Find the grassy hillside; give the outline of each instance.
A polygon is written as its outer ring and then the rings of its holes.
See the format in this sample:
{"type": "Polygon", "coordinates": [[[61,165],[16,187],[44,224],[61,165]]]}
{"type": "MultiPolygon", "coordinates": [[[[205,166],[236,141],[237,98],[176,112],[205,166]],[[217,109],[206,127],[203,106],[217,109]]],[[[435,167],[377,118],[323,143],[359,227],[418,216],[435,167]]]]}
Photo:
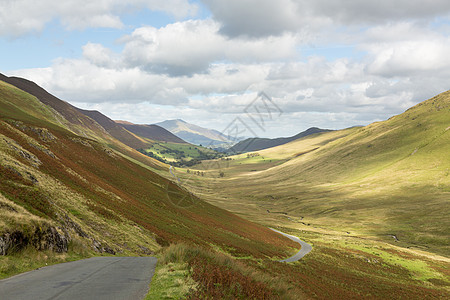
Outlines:
{"type": "Polygon", "coordinates": [[[383,122],[378,122],[362,128],[355,128],[308,137],[282,146],[253,153],[233,157],[224,170],[226,180],[214,181],[218,185],[217,189],[229,192],[228,198],[240,195],[241,202],[257,203],[261,210],[288,212],[291,217],[319,226],[373,235],[383,240],[409,247],[425,249],[448,255],[450,250],[448,245],[450,204],[450,155],[450,93],[447,92],[424,102],[395,117],[383,122]]]}
{"type": "Polygon", "coordinates": [[[82,110],[77,108],[79,112],[92,119],[102,126],[111,136],[128,146],[134,149],[141,148],[147,146],[147,142],[142,139],[128,131],[121,125],[115,122],[101,113],[97,111],[82,110]]]}
{"type": "MultiPolygon", "coordinates": [[[[0,238],[13,237],[13,247],[7,250],[7,256],[0,256],[0,275],[5,276],[24,269],[10,269],[12,258],[30,248],[49,250],[57,246],[48,243],[47,232],[55,231],[51,237],[57,237],[66,242],[60,252],[69,251],[69,258],[80,253],[91,256],[95,253],[117,253],[121,255],[142,255],[149,254],[172,243],[183,242],[207,248],[213,247],[236,257],[270,258],[288,256],[296,245],[266,228],[247,221],[228,212],[213,206],[193,196],[170,181],[149,170],[147,165],[136,163],[102,142],[77,135],[62,126],[53,113],[43,114],[51,111],[34,97],[2,82],[0,93],[0,211],[1,219],[0,238]],[[41,117],[37,112],[33,105],[44,112],[41,117]],[[29,109],[34,115],[28,114],[29,109]]],[[[53,257],[57,254],[46,253],[46,257],[53,257]]]]}
{"type": "Polygon", "coordinates": [[[389,298],[394,294],[401,298],[436,298],[430,291],[415,292],[393,287],[412,284],[437,290],[443,289],[448,298],[449,288],[450,250],[449,246],[450,184],[450,92],[446,92],[422,103],[395,117],[363,127],[312,135],[278,147],[233,156],[227,159],[204,162],[190,169],[204,172],[205,176],[193,176],[185,170],[178,170],[177,176],[183,179],[187,187],[214,204],[232,211],[248,219],[270,226],[283,226],[285,231],[295,233],[313,244],[313,254],[307,257],[302,264],[301,271],[289,270],[300,277],[298,284],[320,298],[335,297],[354,297],[365,288],[368,295],[378,298],[389,298]],[[324,293],[315,293],[324,282],[337,289],[326,296],[327,287],[322,286],[324,293]]]}

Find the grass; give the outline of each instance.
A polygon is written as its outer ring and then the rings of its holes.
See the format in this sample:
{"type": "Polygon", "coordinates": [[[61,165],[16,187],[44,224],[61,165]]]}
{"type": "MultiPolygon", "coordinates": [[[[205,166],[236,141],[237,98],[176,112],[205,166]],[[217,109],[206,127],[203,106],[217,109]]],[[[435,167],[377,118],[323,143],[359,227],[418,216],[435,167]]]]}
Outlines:
{"type": "Polygon", "coordinates": [[[395,294],[397,299],[443,299],[450,295],[450,268],[440,261],[426,256],[420,256],[413,251],[394,248],[388,244],[364,238],[334,233],[320,233],[284,227],[279,229],[302,238],[313,245],[313,251],[298,262],[287,264],[268,259],[256,259],[251,256],[238,258],[219,251],[186,244],[176,244],[162,249],[159,255],[157,274],[151,285],[150,295],[156,300],[159,294],[162,298],[170,293],[174,298],[189,299],[307,299],[311,298],[326,299],[346,299],[367,298],[386,299],[395,294]]]}
{"type": "Polygon", "coordinates": [[[156,269],[151,283],[149,292],[145,298],[146,300],[161,299],[184,299],[191,290],[195,290],[196,284],[190,275],[189,267],[187,263],[171,263],[159,264],[156,269]]]}
{"type": "Polygon", "coordinates": [[[222,299],[277,299],[292,298],[291,287],[283,282],[256,267],[252,266],[257,260],[250,256],[245,258],[238,258],[214,250],[186,244],[175,244],[163,249],[159,256],[156,288],[152,282],[149,295],[159,296],[158,292],[163,286],[167,286],[171,293],[191,299],[205,298],[222,299]],[[179,269],[175,276],[182,274],[185,277],[171,278],[171,274],[176,271],[175,266],[179,269]]]}

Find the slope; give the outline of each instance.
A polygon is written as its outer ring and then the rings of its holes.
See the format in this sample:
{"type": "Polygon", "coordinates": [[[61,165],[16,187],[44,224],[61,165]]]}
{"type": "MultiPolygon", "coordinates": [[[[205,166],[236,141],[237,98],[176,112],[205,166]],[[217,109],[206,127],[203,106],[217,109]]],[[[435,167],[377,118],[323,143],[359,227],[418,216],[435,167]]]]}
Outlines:
{"type": "MultiPolygon", "coordinates": [[[[34,96],[41,102],[53,110],[53,114],[58,115],[60,119],[65,121],[66,128],[78,134],[88,136],[94,135],[101,136],[104,131],[102,127],[96,122],[80,113],[77,109],[68,103],[57,98],[46,91],[35,83],[23,78],[13,77],[8,77],[0,73],[0,81],[8,83],[16,87],[21,90],[34,96]]],[[[27,108],[22,105],[23,110],[27,108]]]]}

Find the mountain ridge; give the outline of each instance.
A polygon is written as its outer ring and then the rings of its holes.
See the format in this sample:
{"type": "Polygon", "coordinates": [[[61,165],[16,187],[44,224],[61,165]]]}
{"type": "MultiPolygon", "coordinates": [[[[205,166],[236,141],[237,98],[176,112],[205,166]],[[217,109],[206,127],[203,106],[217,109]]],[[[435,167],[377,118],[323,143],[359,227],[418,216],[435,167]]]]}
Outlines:
{"type": "Polygon", "coordinates": [[[322,133],[332,131],[327,129],[321,129],[316,127],[312,127],[308,129],[295,135],[290,137],[272,138],[249,138],[241,141],[229,148],[227,152],[234,153],[248,152],[257,151],[282,145],[307,136],[309,135],[322,133]]]}

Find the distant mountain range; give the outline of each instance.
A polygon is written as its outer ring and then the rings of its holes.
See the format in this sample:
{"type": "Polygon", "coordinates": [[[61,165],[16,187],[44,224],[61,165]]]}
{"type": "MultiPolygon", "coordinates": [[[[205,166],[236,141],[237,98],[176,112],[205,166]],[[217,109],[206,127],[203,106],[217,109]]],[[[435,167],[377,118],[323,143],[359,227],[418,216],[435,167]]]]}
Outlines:
{"type": "Polygon", "coordinates": [[[226,144],[232,142],[224,135],[216,130],[204,128],[187,122],[180,119],[173,120],[168,120],[155,124],[164,128],[180,138],[192,144],[198,145],[202,145],[206,147],[211,146],[216,146],[226,144]]]}
{"type": "Polygon", "coordinates": [[[285,144],[303,137],[314,134],[332,131],[327,129],[321,129],[316,127],[312,127],[298,134],[290,137],[274,138],[273,139],[267,138],[249,138],[239,142],[228,150],[228,152],[234,152],[238,153],[256,151],[265,149],[285,144]]]}

